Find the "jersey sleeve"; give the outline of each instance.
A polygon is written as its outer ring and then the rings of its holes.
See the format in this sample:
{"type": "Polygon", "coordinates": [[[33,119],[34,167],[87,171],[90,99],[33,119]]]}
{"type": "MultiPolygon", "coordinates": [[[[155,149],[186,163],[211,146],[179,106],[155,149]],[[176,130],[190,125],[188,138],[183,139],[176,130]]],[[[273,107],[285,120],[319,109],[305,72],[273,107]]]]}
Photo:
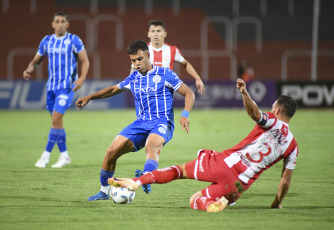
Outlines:
{"type": "Polygon", "coordinates": [[[134,74],[130,74],[128,77],[118,84],[119,89],[126,90],[130,90],[131,88],[131,84],[129,84],[133,81],[134,77],[134,74]]]}
{"type": "Polygon", "coordinates": [[[296,161],[298,153],[298,148],[296,145],[296,147],[293,151],[288,157],[284,159],[284,168],[293,170],[294,168],[295,170],[296,161]]]}
{"type": "Polygon", "coordinates": [[[183,82],[177,75],[177,74],[168,68],[165,68],[166,85],[169,88],[173,89],[175,91],[180,87],[183,82]]]}
{"type": "Polygon", "coordinates": [[[73,44],[75,48],[74,51],[75,49],[75,53],[79,53],[83,50],[85,49],[84,45],[81,39],[76,35],[74,35],[73,42],[73,44]]]}
{"type": "Polygon", "coordinates": [[[37,53],[38,55],[42,56],[46,56],[47,54],[47,41],[49,37],[50,36],[45,36],[40,43],[37,53]]]}
{"type": "Polygon", "coordinates": [[[181,63],[185,60],[180,51],[176,46],[175,59],[175,61],[181,63]]]}
{"type": "Polygon", "coordinates": [[[268,128],[272,126],[272,125],[276,123],[277,119],[273,113],[269,112],[264,113],[261,111],[260,110],[261,116],[261,117],[259,121],[256,123],[260,126],[264,128],[268,128]]]}

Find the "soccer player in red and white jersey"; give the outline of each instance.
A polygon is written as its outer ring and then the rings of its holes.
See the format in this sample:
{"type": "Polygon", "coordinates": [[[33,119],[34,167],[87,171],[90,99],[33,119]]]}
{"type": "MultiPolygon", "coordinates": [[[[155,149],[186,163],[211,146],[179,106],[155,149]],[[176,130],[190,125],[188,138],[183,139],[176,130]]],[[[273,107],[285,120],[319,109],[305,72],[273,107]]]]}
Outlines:
{"type": "Polygon", "coordinates": [[[289,122],[296,110],[297,106],[295,100],[288,96],[282,95],[274,102],[271,112],[262,113],[256,104],[251,98],[247,91],[245,82],[241,79],[237,79],[237,87],[240,91],[242,95],[244,106],[249,116],[257,123],[249,135],[235,146],[220,153],[213,150],[199,150],[197,159],[191,161],[179,166],[174,166],[153,171],[138,178],[131,179],[119,178],[109,178],[109,183],[113,186],[120,186],[128,188],[130,190],[135,190],[140,186],[147,184],[158,183],[167,183],[173,180],[180,179],[195,179],[200,181],[213,182],[210,186],[195,193],[190,199],[190,204],[193,209],[205,210],[209,212],[217,212],[223,210],[227,205],[235,202],[240,196],[242,192],[246,191],[262,172],[283,159],[283,170],[278,188],[277,194],[271,206],[273,208],[282,208],[282,202],[289,189],[292,174],[295,167],[298,151],[298,147],[294,137],[289,128],[289,122]]]}
{"type": "MultiPolygon", "coordinates": [[[[165,43],[165,38],[167,37],[167,33],[164,22],[157,20],[151,20],[148,25],[149,25],[148,37],[150,38],[150,42],[148,43],[151,63],[158,66],[167,67],[173,70],[174,62],[178,62],[182,67],[184,67],[188,74],[194,78],[196,82],[196,86],[199,93],[204,94],[205,92],[205,87],[200,77],[197,73],[193,66],[183,57],[179,49],[175,46],[165,43]]],[[[132,73],[134,70],[133,65],[130,72],[132,73]]]]}

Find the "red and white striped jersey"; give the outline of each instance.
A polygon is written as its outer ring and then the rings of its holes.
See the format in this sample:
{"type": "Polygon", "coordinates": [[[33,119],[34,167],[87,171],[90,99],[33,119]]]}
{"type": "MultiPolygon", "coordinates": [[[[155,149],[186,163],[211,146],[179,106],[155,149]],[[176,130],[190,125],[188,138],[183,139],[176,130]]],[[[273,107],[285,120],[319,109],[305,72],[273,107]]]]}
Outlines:
{"type": "Polygon", "coordinates": [[[165,67],[167,67],[173,70],[173,66],[175,61],[181,63],[185,60],[180,51],[176,46],[173,46],[166,43],[160,48],[158,49],[154,48],[151,43],[148,43],[149,50],[150,54],[150,62],[154,65],[165,67]]]}
{"type": "Polygon", "coordinates": [[[242,181],[247,184],[251,184],[258,178],[261,173],[282,159],[284,159],[284,167],[287,169],[295,169],[296,160],[298,153],[298,146],[292,133],[290,132],[288,124],[276,118],[272,112],[263,113],[261,112],[262,116],[260,121],[246,138],[244,139],[238,144],[232,148],[223,151],[224,161],[238,177],[242,181]]]}

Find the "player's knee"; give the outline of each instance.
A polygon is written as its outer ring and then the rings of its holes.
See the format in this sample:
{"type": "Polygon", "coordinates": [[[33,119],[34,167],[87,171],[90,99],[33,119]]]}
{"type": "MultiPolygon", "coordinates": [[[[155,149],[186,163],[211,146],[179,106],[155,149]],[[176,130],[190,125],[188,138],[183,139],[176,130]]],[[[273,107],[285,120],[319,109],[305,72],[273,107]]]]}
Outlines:
{"type": "Polygon", "coordinates": [[[105,159],[107,162],[112,161],[114,161],[118,159],[121,155],[113,146],[110,146],[110,148],[109,146],[105,155],[105,159]]]}
{"type": "Polygon", "coordinates": [[[53,113],[52,116],[52,127],[57,128],[63,127],[62,126],[62,116],[58,114],[53,113]]]}

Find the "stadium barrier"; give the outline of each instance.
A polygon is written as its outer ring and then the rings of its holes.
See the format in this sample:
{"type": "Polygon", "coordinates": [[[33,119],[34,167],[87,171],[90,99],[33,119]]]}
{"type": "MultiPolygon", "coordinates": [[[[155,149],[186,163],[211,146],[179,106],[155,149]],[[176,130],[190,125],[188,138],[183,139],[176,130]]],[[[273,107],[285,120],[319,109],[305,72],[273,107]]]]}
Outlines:
{"type": "MultiPolygon", "coordinates": [[[[254,101],[261,107],[271,107],[277,96],[283,94],[292,96],[296,99],[300,107],[327,108],[334,108],[334,82],[311,83],[291,82],[277,82],[270,80],[265,81],[254,81],[247,84],[248,90],[254,101]]],[[[0,81],[0,109],[12,109],[35,110],[44,109],[46,102],[46,81],[25,81],[0,81]]],[[[198,109],[205,108],[238,108],[243,107],[241,95],[237,89],[234,81],[211,81],[206,83],[206,94],[202,95],[197,93],[194,107],[198,109]]],[[[125,108],[134,108],[134,100],[130,91],[129,91],[108,99],[100,100],[94,100],[87,105],[86,109],[97,110],[125,108]]],[[[71,108],[75,108],[74,102],[80,97],[88,95],[106,87],[116,84],[121,80],[108,80],[103,81],[86,81],[80,90],[76,92],[71,108]]],[[[175,92],[174,99],[174,106],[177,108],[183,108],[184,104],[184,97],[175,92]]],[[[189,87],[195,92],[197,91],[194,82],[186,82],[189,87]]]]}

